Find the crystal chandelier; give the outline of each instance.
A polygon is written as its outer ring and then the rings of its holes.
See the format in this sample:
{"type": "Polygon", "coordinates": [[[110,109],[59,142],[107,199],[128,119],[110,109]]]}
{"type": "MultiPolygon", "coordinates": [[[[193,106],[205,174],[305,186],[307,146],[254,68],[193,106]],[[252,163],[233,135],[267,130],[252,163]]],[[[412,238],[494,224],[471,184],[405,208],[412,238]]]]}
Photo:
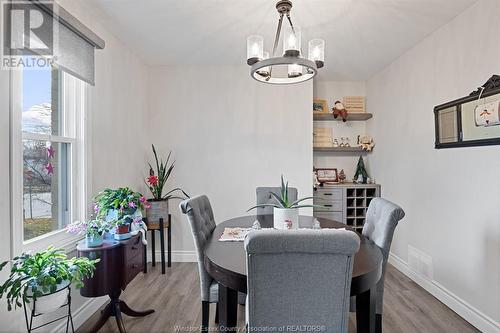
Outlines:
{"type": "Polygon", "coordinates": [[[317,69],[324,67],[324,55],[325,41],[321,39],[312,39],[308,44],[308,57],[304,58],[301,48],[301,31],[299,27],[293,25],[290,14],[292,3],[290,0],[281,0],[276,3],[276,8],[279,14],[279,19],[271,57],[268,52],[264,52],[264,42],[262,36],[254,35],[247,37],[247,63],[251,68],[251,76],[256,80],[260,82],[274,84],[289,84],[303,82],[313,78],[317,73],[317,69]],[[285,26],[283,40],[283,56],[278,56],[277,51],[282,28],[283,20],[285,16],[290,26],[285,26]]]}

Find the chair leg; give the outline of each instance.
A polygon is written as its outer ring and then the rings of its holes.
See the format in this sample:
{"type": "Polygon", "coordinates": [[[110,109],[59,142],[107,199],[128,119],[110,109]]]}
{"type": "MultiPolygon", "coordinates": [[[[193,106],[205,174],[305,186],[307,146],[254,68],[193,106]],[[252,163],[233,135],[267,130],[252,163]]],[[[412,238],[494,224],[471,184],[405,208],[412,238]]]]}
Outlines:
{"type": "Polygon", "coordinates": [[[201,332],[208,332],[209,322],[209,317],[210,303],[207,301],[202,301],[202,319],[201,332]]]}
{"type": "Polygon", "coordinates": [[[216,308],[215,319],[214,323],[215,322],[217,325],[219,321],[219,307],[218,303],[216,303],[216,308]]]}
{"type": "Polygon", "coordinates": [[[382,314],[376,314],[376,333],[382,333],[382,314]]]}

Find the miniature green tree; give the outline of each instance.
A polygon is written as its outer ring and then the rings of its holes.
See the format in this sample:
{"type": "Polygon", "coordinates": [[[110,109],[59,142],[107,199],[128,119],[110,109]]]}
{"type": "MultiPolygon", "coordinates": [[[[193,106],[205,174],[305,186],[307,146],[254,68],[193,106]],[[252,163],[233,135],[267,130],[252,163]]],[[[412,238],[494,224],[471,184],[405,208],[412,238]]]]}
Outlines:
{"type": "Polygon", "coordinates": [[[360,157],[357,164],[356,171],[354,177],[354,182],[358,182],[357,181],[360,174],[363,178],[362,184],[367,182],[368,175],[367,171],[365,167],[364,161],[362,156],[360,156],[360,157]]]}

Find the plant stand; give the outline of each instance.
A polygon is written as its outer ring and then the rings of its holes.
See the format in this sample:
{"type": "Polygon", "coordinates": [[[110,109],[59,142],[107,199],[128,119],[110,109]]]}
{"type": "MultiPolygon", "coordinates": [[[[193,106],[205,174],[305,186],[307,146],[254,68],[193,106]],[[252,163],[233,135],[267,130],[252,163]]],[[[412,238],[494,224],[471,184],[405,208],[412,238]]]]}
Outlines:
{"type": "Polygon", "coordinates": [[[33,322],[35,318],[43,314],[36,313],[36,299],[32,299],[33,307],[30,314],[30,318],[28,318],[28,310],[26,304],[23,298],[23,306],[25,317],[27,332],[30,333],[35,330],[46,326],[62,319],[66,319],[66,333],[68,333],[70,323],[71,325],[72,333],[74,333],[74,328],[72,316],[71,311],[71,287],[69,286],[61,290],[68,289],[68,300],[66,304],[62,305],[59,309],[68,306],[68,311],[67,315],[58,318],[41,325],[33,327],[33,322]]]}
{"type": "MultiPolygon", "coordinates": [[[[151,236],[152,266],[154,267],[156,263],[155,256],[155,231],[159,231],[160,235],[161,260],[162,270],[162,274],[165,274],[165,242],[164,229],[167,229],[167,250],[168,262],[167,266],[171,267],[171,214],[168,214],[167,224],[162,217],[159,219],[159,223],[152,223],[148,222],[147,218],[144,218],[144,222],[146,223],[148,230],[152,232],[151,236]]],[[[147,272],[146,270],[143,272],[147,272]]]]}

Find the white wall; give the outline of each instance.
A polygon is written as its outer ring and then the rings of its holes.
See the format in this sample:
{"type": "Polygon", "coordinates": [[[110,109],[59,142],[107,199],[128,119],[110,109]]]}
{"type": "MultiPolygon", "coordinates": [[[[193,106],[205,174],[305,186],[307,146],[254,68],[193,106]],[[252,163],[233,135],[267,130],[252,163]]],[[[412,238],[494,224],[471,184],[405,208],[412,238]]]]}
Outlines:
{"type": "MultiPolygon", "coordinates": [[[[150,104],[148,128],[150,141],[166,154],[171,149],[177,162],[169,187],[181,186],[191,195],[206,194],[210,198],[217,222],[234,217],[249,214],[245,211],[255,203],[255,187],[260,186],[279,186],[280,175],[284,174],[290,185],[298,188],[300,197],[312,195],[312,82],[284,87],[267,85],[254,81],[249,74],[249,68],[245,66],[183,67],[150,68],[149,80],[150,104]]],[[[186,218],[180,214],[177,200],[170,203],[173,214],[173,250],[176,255],[182,256],[183,251],[194,251],[194,244],[186,218]]]]}
{"type": "MultiPolygon", "coordinates": [[[[89,141],[91,153],[90,160],[91,178],[89,196],[106,187],[127,185],[144,192],[144,187],[141,172],[146,169],[144,163],[146,144],[145,132],[146,112],[148,105],[146,86],[147,73],[146,68],[130,50],[104,28],[87,9],[83,1],[65,0],[59,2],[71,13],[78,18],[106,41],[105,49],[96,51],[96,86],[89,89],[90,97],[88,108],[89,125],[92,135],[89,141]]],[[[0,70],[0,90],[4,98],[0,98],[0,172],[5,176],[0,179],[0,188],[9,189],[9,106],[9,71],[0,70]]],[[[0,191],[0,261],[7,260],[11,255],[9,190],[0,191]]],[[[3,299],[0,303],[0,332],[14,332],[25,331],[24,317],[22,310],[8,313],[3,299]]],[[[73,314],[77,325],[95,311],[98,302],[93,303],[93,306],[81,307],[90,300],[80,297],[78,291],[73,291],[73,314]]],[[[1,282],[6,276],[5,271],[0,277],[1,282]]]]}
{"type": "Polygon", "coordinates": [[[369,128],[378,143],[371,160],[372,170],[382,185],[384,197],[401,205],[406,212],[406,217],[397,229],[391,251],[405,263],[408,259],[408,246],[412,246],[432,257],[434,277],[429,286],[437,291],[443,291],[456,297],[451,304],[455,310],[485,331],[500,331],[500,215],[498,207],[500,196],[499,180],[500,146],[434,150],[434,106],[466,95],[484,83],[491,75],[500,73],[500,44],[497,39],[500,34],[500,0],[482,0],[416,46],[367,83],[368,109],[375,114],[369,128]]]}
{"type": "MultiPolygon", "coordinates": [[[[342,101],[344,96],[366,96],[366,83],[363,81],[314,81],[314,98],[327,100],[330,111],[333,106],[335,101],[339,100],[342,101]]],[[[339,171],[344,168],[348,182],[353,179],[359,155],[357,153],[335,154],[330,153],[316,152],[314,155],[314,167],[335,167],[339,171]]],[[[351,146],[355,146],[357,142],[357,135],[370,135],[366,130],[367,121],[349,121],[345,123],[341,122],[319,121],[315,121],[313,127],[331,128],[333,137],[338,139],[340,144],[340,137],[348,137],[351,146]]],[[[370,156],[366,155],[364,157],[370,176],[375,179],[377,178],[370,173],[368,160],[370,156]]],[[[368,109],[367,112],[372,112],[368,109]]]]}

